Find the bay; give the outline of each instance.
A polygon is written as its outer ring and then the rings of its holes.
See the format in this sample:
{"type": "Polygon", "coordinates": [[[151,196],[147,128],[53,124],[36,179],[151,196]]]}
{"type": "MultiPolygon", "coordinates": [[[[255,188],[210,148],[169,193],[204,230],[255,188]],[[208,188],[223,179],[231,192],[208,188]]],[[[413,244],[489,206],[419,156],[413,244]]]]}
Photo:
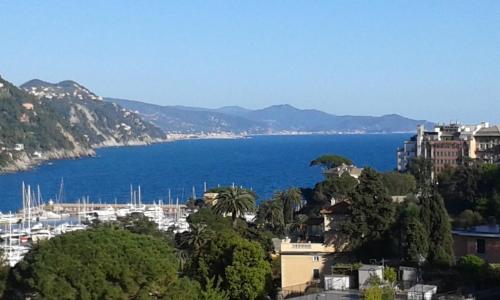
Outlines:
{"type": "Polygon", "coordinates": [[[21,205],[21,185],[23,181],[33,186],[40,185],[44,201],[55,198],[59,191],[60,181],[64,179],[64,201],[73,202],[81,197],[88,196],[94,203],[124,203],[129,201],[130,185],[141,185],[144,202],[161,199],[165,202],[170,188],[173,199],[179,198],[182,203],[191,196],[193,185],[198,198],[203,190],[204,182],[210,187],[236,185],[251,188],[258,194],[260,200],[270,197],[274,191],[291,187],[311,187],[322,178],[321,170],[316,167],[309,167],[309,162],[321,154],[332,153],[350,157],[358,166],[370,166],[380,171],[393,170],[396,166],[396,149],[410,134],[361,134],[359,135],[312,135],[290,136],[257,136],[245,139],[211,140],[186,140],[145,146],[98,149],[96,158],[54,161],[29,171],[0,175],[0,211],[5,212],[17,210],[21,205]]]}

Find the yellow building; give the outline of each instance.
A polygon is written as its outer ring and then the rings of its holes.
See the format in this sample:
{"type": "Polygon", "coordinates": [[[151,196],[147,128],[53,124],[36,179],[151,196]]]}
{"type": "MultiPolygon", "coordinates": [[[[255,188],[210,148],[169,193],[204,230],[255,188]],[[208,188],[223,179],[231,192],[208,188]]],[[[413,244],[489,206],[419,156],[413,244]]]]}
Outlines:
{"type": "Polygon", "coordinates": [[[321,278],[326,274],[329,274],[333,263],[334,257],[330,255],[336,252],[335,247],[318,243],[292,243],[288,240],[283,240],[280,247],[281,263],[281,285],[284,296],[295,293],[303,293],[309,287],[317,285],[321,282],[321,278]]]}
{"type": "Polygon", "coordinates": [[[341,238],[340,230],[340,225],[350,213],[350,203],[342,201],[320,211],[323,216],[324,243],[293,243],[289,240],[283,240],[280,247],[281,263],[281,286],[284,296],[295,293],[301,293],[305,292],[307,288],[320,285],[325,275],[331,275],[331,268],[335,263],[339,263],[342,259],[340,258],[344,251],[348,250],[348,244],[346,240],[341,238]]]}

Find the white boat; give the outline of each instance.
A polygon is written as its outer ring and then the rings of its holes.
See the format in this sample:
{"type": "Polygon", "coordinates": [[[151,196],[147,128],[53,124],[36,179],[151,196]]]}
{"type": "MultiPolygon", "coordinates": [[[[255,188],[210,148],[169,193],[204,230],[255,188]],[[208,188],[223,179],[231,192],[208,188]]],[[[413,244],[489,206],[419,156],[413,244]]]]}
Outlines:
{"type": "Polygon", "coordinates": [[[53,237],[53,235],[51,231],[47,229],[42,229],[32,232],[31,233],[31,238],[34,244],[35,243],[36,243],[43,240],[47,240],[53,237]]]}
{"type": "Polygon", "coordinates": [[[96,210],[92,211],[91,213],[96,215],[99,220],[108,221],[112,220],[116,220],[116,213],[114,209],[111,207],[109,206],[104,209],[96,210]]]}
{"type": "Polygon", "coordinates": [[[128,208],[121,208],[116,210],[116,216],[119,217],[126,217],[129,213],[130,215],[130,209],[128,208]]]}
{"type": "Polygon", "coordinates": [[[0,213],[0,223],[17,223],[22,219],[17,216],[13,214],[4,214],[0,213]]]}
{"type": "Polygon", "coordinates": [[[67,224],[65,227],[65,232],[71,232],[80,230],[84,230],[87,229],[87,226],[82,224],[67,224]]]}

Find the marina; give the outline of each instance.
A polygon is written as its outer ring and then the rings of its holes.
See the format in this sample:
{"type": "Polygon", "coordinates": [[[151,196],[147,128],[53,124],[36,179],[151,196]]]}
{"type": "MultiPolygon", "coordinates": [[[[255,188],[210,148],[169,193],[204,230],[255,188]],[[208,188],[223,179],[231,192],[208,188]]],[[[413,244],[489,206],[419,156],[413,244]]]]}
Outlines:
{"type": "Polygon", "coordinates": [[[166,205],[161,201],[150,203],[143,203],[141,196],[141,190],[140,186],[135,190],[131,185],[130,202],[125,204],[112,204],[92,203],[88,198],[79,200],[74,203],[67,203],[51,200],[46,204],[41,201],[41,195],[39,186],[34,193],[30,185],[22,184],[22,209],[18,212],[0,213],[0,248],[3,253],[3,259],[12,267],[18,263],[29,251],[33,245],[41,241],[49,239],[62,234],[78,230],[86,230],[94,221],[105,222],[111,222],[137,214],[143,215],[158,225],[158,230],[171,230],[175,233],[187,231],[190,227],[186,219],[190,212],[185,204],[180,204],[178,197],[173,204],[171,198],[166,205]]]}

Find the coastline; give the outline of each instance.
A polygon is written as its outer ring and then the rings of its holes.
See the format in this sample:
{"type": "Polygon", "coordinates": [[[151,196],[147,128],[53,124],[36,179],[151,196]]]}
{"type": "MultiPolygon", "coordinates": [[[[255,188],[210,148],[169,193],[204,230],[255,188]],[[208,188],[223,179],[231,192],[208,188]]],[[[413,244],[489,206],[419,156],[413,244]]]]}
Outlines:
{"type": "Polygon", "coordinates": [[[90,148],[77,147],[71,150],[65,149],[57,149],[41,153],[39,157],[29,157],[26,152],[22,152],[19,158],[8,162],[6,166],[0,168],[0,175],[5,174],[28,171],[38,166],[51,161],[67,159],[77,159],[96,156],[96,149],[120,147],[128,147],[145,146],[160,143],[166,143],[178,141],[197,140],[225,140],[244,139],[261,136],[295,136],[318,135],[351,135],[374,134],[404,134],[412,132],[335,132],[282,132],[260,133],[233,133],[226,132],[222,133],[194,133],[190,134],[172,133],[166,134],[166,138],[158,139],[150,139],[146,141],[137,140],[132,140],[125,142],[105,141],[99,144],[92,145],[90,148]]]}
{"type": "Polygon", "coordinates": [[[25,152],[21,152],[19,157],[9,162],[4,166],[0,168],[0,176],[5,174],[29,171],[38,166],[52,161],[69,159],[78,159],[97,156],[95,150],[103,148],[123,147],[132,146],[130,147],[141,146],[146,146],[151,144],[171,142],[170,140],[164,139],[152,139],[147,141],[133,140],[125,142],[109,142],[109,141],[89,147],[90,148],[77,146],[73,149],[55,149],[40,153],[39,157],[31,157],[25,152]]]}

